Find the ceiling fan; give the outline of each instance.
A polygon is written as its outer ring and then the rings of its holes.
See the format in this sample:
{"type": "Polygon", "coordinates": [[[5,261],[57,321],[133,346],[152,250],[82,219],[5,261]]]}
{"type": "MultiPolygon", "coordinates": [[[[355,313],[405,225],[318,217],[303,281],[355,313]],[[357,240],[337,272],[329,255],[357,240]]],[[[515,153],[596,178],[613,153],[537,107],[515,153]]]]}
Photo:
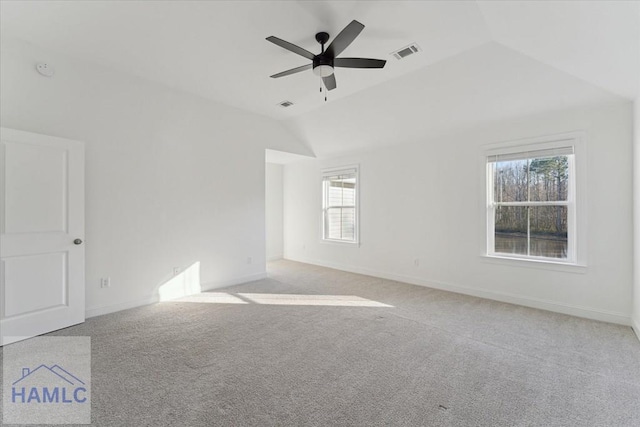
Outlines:
{"type": "Polygon", "coordinates": [[[386,65],[386,60],[363,58],[337,58],[337,56],[349,46],[364,28],[364,25],[354,19],[336,36],[325,51],[325,45],[329,39],[329,34],[325,32],[320,32],[315,35],[316,41],[321,44],[322,50],[320,54],[316,55],[310,52],[305,49],[279,38],[271,36],[265,39],[281,47],[306,58],[312,61],[312,63],[278,73],[271,76],[273,78],[279,78],[307,70],[312,69],[315,74],[321,77],[327,90],[332,90],[336,88],[336,81],[334,73],[334,67],[351,68],[382,68],[386,65]]]}

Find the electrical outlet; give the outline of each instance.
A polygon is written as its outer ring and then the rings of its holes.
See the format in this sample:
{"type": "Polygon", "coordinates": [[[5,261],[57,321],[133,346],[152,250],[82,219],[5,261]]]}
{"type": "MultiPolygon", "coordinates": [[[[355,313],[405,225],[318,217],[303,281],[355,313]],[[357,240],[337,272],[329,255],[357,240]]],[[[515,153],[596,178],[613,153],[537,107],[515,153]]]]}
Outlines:
{"type": "Polygon", "coordinates": [[[252,257],[248,257],[247,260],[247,264],[252,264],[252,257]]]}
{"type": "Polygon", "coordinates": [[[179,275],[182,271],[182,267],[174,267],[173,270],[173,275],[175,276],[179,275]]]}
{"type": "Polygon", "coordinates": [[[414,261],[414,265],[415,267],[419,267],[420,263],[420,262],[419,258],[415,258],[414,261]]]}
{"type": "Polygon", "coordinates": [[[101,278],[100,281],[100,287],[103,288],[109,288],[111,285],[110,281],[110,277],[105,277],[107,278],[101,278]]]}

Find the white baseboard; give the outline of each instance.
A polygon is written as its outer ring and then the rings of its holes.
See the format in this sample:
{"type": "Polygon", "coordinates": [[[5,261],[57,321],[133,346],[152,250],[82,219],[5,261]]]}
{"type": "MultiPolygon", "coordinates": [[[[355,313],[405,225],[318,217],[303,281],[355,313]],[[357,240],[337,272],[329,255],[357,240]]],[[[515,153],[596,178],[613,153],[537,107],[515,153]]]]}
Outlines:
{"type": "Polygon", "coordinates": [[[632,329],[633,329],[635,333],[637,338],[640,340],[640,319],[636,319],[632,317],[631,322],[632,329]]]}
{"type": "Polygon", "coordinates": [[[156,295],[145,298],[119,303],[96,307],[90,308],[85,309],[85,318],[89,318],[107,314],[114,313],[120,311],[138,307],[153,304],[159,302],[159,298],[158,295],[156,295]]]}
{"type": "Polygon", "coordinates": [[[280,255],[276,255],[268,257],[266,260],[268,262],[280,260],[284,258],[283,254],[278,254],[280,255]]]}
{"type": "Polygon", "coordinates": [[[441,290],[514,304],[539,309],[585,318],[630,326],[632,321],[629,316],[625,314],[586,307],[566,304],[552,301],[483,289],[464,286],[410,276],[383,272],[360,267],[339,264],[332,262],[322,261],[287,255],[286,259],[299,262],[331,268],[344,271],[372,276],[441,290]]]}
{"type": "MultiPolygon", "coordinates": [[[[139,307],[160,302],[158,294],[155,294],[146,298],[108,305],[85,309],[85,317],[89,318],[112,313],[133,308],[139,307]]],[[[263,279],[267,277],[267,273],[264,272],[251,275],[219,281],[208,282],[201,284],[201,290],[206,291],[230,286],[249,282],[263,279]]]]}

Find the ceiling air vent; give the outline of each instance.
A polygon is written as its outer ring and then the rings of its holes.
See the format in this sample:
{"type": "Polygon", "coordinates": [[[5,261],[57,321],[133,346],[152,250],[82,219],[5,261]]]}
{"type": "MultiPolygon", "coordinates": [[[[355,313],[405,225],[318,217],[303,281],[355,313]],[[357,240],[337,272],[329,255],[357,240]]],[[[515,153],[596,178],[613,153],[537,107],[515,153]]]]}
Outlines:
{"type": "Polygon", "coordinates": [[[421,51],[420,47],[415,43],[410,44],[410,45],[398,50],[394,52],[392,52],[392,54],[396,59],[400,60],[404,58],[420,51],[421,51]]]}
{"type": "Polygon", "coordinates": [[[279,102],[278,105],[284,108],[289,107],[293,105],[294,105],[293,102],[284,100],[286,101],[279,102]]]}

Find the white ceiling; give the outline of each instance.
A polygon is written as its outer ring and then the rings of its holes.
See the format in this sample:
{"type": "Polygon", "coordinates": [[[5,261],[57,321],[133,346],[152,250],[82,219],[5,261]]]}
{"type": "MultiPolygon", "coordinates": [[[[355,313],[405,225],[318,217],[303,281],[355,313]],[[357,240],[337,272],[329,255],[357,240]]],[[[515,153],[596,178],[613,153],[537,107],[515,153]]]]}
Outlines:
{"type": "Polygon", "coordinates": [[[631,100],[637,96],[640,82],[640,1],[537,1],[533,2],[483,1],[480,5],[484,17],[494,39],[499,42],[534,58],[631,100]]]}
{"type": "Polygon", "coordinates": [[[412,73],[400,79],[387,82],[349,97],[333,102],[331,108],[320,109],[285,122],[293,132],[312,147],[317,157],[325,157],[394,144],[400,137],[404,143],[423,141],[428,138],[488,123],[540,113],[614,101],[616,96],[605,90],[583,82],[569,75],[495,42],[491,42],[412,73]]]}
{"type": "Polygon", "coordinates": [[[539,1],[533,2],[409,1],[51,1],[0,2],[1,39],[20,39],[60,53],[97,63],[275,119],[281,119],[321,156],[406,140],[484,121],[603,100],[614,95],[629,98],[637,97],[640,66],[640,3],[632,1],[539,1]],[[313,36],[320,30],[334,36],[354,18],[367,27],[342,55],[388,59],[387,66],[381,70],[336,69],[338,88],[330,92],[328,103],[319,92],[320,80],[310,71],[279,79],[268,78],[271,74],[305,64],[307,60],[265,41],[271,34],[315,52],[320,50],[313,36]],[[416,41],[423,51],[400,62],[389,53],[416,41]],[[285,109],[275,104],[286,99],[296,104],[285,109]]]}

